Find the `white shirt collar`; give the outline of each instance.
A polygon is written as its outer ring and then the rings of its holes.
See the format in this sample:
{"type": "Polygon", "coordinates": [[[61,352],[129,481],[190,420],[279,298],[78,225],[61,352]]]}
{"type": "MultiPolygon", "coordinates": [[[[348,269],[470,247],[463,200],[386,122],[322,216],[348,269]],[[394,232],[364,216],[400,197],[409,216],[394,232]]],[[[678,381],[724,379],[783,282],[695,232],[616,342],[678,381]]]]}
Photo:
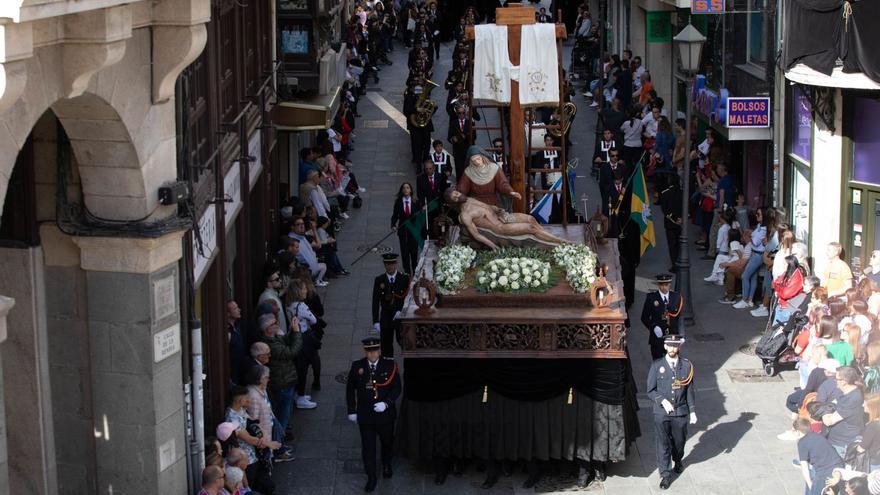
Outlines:
{"type": "Polygon", "coordinates": [[[671,358],[667,355],[665,358],[671,369],[675,369],[677,365],[679,358],[677,357],[673,359],[674,358],[671,358]]]}
{"type": "Polygon", "coordinates": [[[395,271],[394,273],[390,274],[385,273],[390,282],[391,281],[397,276],[397,272],[395,271]]]}

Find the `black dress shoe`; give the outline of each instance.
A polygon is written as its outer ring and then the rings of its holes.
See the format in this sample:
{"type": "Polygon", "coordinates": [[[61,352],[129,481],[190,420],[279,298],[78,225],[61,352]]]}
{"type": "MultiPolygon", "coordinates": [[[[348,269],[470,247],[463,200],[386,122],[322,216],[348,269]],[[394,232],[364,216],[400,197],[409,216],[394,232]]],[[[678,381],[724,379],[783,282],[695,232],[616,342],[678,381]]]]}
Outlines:
{"type": "Polygon", "coordinates": [[[439,486],[444,484],[446,480],[447,476],[447,472],[446,471],[442,471],[435,474],[434,483],[439,486]]]}
{"type": "Polygon", "coordinates": [[[663,477],[660,482],[659,487],[661,490],[665,490],[669,488],[671,484],[671,479],[667,477],[663,477]]]}
{"type": "Polygon", "coordinates": [[[585,470],[578,475],[577,483],[577,487],[582,489],[586,488],[594,481],[595,477],[591,472],[585,470]]]}
{"type": "Polygon", "coordinates": [[[532,474],[525,480],[523,484],[523,488],[533,488],[538,482],[542,478],[541,474],[532,474]]]}
{"type": "Polygon", "coordinates": [[[682,473],[684,469],[684,465],[682,461],[680,461],[675,463],[673,468],[673,472],[677,474],[681,474],[682,473]]]}
{"type": "Polygon", "coordinates": [[[374,478],[369,478],[365,486],[364,490],[366,493],[370,493],[374,491],[376,487],[378,481],[374,478]]]}
{"type": "Polygon", "coordinates": [[[606,479],[606,475],[604,469],[595,469],[595,478],[597,481],[604,482],[606,479]]]}
{"type": "Polygon", "coordinates": [[[490,476],[486,478],[486,479],[481,486],[484,489],[490,489],[497,483],[499,479],[497,475],[490,475],[490,476]]]}
{"type": "Polygon", "coordinates": [[[392,477],[393,475],[392,469],[390,465],[383,467],[382,474],[383,478],[388,479],[392,477]]]}

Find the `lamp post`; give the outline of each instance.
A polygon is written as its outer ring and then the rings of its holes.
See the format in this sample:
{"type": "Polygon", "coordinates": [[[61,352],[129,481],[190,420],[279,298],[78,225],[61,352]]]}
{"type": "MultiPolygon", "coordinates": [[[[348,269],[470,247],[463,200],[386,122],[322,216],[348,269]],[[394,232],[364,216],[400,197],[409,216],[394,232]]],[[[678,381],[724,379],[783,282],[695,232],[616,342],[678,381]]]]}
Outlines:
{"type": "Polygon", "coordinates": [[[692,104],[692,87],[695,75],[699,69],[701,52],[706,39],[689,21],[687,26],[680,32],[673,39],[679,50],[682,68],[686,75],[687,94],[686,103],[685,148],[685,158],[683,166],[682,183],[682,226],[679,240],[680,246],[678,259],[676,263],[677,267],[676,288],[684,300],[682,320],[686,326],[692,326],[694,322],[694,315],[691,294],[689,250],[689,242],[688,238],[689,222],[688,216],[690,193],[690,163],[692,104]]]}

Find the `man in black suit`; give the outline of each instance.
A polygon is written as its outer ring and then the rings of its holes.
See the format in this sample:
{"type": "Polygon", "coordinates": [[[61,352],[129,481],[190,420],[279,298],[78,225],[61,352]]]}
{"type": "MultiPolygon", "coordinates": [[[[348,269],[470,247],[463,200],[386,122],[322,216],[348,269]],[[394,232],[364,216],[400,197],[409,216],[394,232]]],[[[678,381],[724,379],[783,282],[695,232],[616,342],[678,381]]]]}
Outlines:
{"type": "Polygon", "coordinates": [[[436,233],[432,231],[434,225],[434,221],[440,213],[440,207],[443,195],[448,186],[447,178],[445,174],[437,172],[433,161],[429,159],[424,162],[424,172],[418,176],[416,186],[417,192],[416,196],[419,207],[428,209],[428,223],[427,227],[432,237],[436,238],[436,233]],[[430,203],[436,200],[436,206],[430,207],[430,203]]]}
{"type": "MultiPolygon", "coordinates": [[[[666,183],[667,187],[661,190],[659,194],[659,201],[664,217],[664,228],[666,235],[668,250],[671,262],[671,267],[670,271],[675,271],[680,248],[680,237],[682,229],[682,193],[679,178],[675,173],[665,174],[666,183]]],[[[662,180],[659,176],[657,180],[662,180]]]]}
{"type": "Polygon", "coordinates": [[[400,375],[394,359],[380,355],[380,340],[373,336],[362,340],[366,357],[352,362],[346,385],[346,396],[348,419],[358,424],[361,436],[363,465],[368,478],[365,491],[369,493],[375,489],[377,482],[376,455],[377,437],[381,446],[382,476],[387,479],[392,477],[392,459],[394,424],[396,417],[395,403],[401,394],[402,389],[400,375]]]}
{"type": "Polygon", "coordinates": [[[658,286],[658,291],[650,293],[646,296],[641,316],[641,320],[649,332],[649,343],[653,361],[664,357],[664,338],[668,335],[680,335],[679,327],[681,312],[683,305],[683,299],[681,295],[675,292],[671,291],[672,275],[668,274],[661,274],[656,276],[656,282],[658,286]]]}
{"type": "Polygon", "coordinates": [[[394,352],[394,338],[398,337],[400,322],[396,318],[403,308],[404,300],[407,294],[409,286],[409,275],[397,272],[397,262],[398,256],[395,252],[382,255],[385,268],[385,273],[375,278],[372,295],[372,306],[373,330],[380,334],[382,355],[393,358],[394,352]]]}
{"type": "Polygon", "coordinates": [[[413,274],[418,262],[420,237],[424,238],[421,229],[417,234],[413,233],[415,229],[423,219],[414,218],[425,213],[421,211],[421,205],[417,203],[409,183],[404,183],[401,187],[401,193],[394,202],[391,220],[391,229],[397,233],[403,262],[404,273],[413,274]]]}
{"type": "Polygon", "coordinates": [[[431,134],[434,130],[432,116],[428,117],[426,125],[421,127],[415,125],[412,121],[413,116],[418,113],[417,103],[419,98],[426,89],[423,85],[425,81],[419,81],[414,83],[411,87],[407,89],[404,95],[404,115],[407,121],[407,129],[410,133],[411,149],[411,162],[417,165],[428,159],[431,142],[431,134]]]}
{"type": "Polygon", "coordinates": [[[467,165],[466,156],[467,150],[470,144],[470,138],[472,134],[472,124],[468,118],[465,106],[457,106],[455,117],[449,120],[448,139],[453,147],[453,155],[456,171],[455,175],[457,179],[461,178],[467,165]]]}
{"type": "Polygon", "coordinates": [[[615,183],[615,176],[618,170],[621,178],[621,186],[625,192],[627,180],[632,172],[629,168],[619,157],[619,148],[612,148],[607,152],[609,161],[601,163],[599,170],[599,185],[602,202],[602,211],[604,215],[609,216],[609,211],[617,206],[620,194],[618,187],[615,183]]]}

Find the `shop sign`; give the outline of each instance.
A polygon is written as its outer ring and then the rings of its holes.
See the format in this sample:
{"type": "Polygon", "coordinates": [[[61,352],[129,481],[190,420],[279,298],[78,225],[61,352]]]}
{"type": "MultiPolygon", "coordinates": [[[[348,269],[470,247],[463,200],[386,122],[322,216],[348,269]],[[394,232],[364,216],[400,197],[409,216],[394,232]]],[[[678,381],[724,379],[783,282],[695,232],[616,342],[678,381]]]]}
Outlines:
{"type": "Polygon", "coordinates": [[[224,193],[229,202],[225,204],[225,227],[228,230],[235,220],[242,206],[241,193],[241,170],[240,163],[236,161],[232,165],[224,178],[224,193]]]}
{"type": "Polygon", "coordinates": [[[262,134],[259,130],[250,138],[248,149],[248,155],[254,159],[248,164],[249,174],[249,188],[252,190],[258,179],[263,167],[262,156],[262,134]]]}
{"type": "Polygon", "coordinates": [[[725,11],[725,0],[693,0],[691,10],[692,14],[723,14],[725,11]]]}
{"type": "Polygon", "coordinates": [[[706,86],[706,76],[701,74],[696,76],[694,83],[692,97],[694,106],[698,111],[704,115],[713,123],[724,123],[726,114],[726,104],[729,94],[728,90],[723,88],[716,92],[710,89],[706,86]]]}
{"type": "Polygon", "coordinates": [[[770,97],[729,97],[727,101],[726,111],[728,128],[765,128],[770,126],[770,97]]]}
{"type": "Polygon", "coordinates": [[[647,43],[663,43],[672,41],[672,24],[670,11],[650,11],[646,13],[646,33],[647,43]]]}
{"type": "Polygon", "coordinates": [[[217,231],[215,205],[214,203],[208,205],[204,213],[199,219],[198,226],[199,237],[201,238],[201,246],[194,233],[192,243],[193,255],[193,270],[194,286],[199,286],[217,250],[217,231]]]}

